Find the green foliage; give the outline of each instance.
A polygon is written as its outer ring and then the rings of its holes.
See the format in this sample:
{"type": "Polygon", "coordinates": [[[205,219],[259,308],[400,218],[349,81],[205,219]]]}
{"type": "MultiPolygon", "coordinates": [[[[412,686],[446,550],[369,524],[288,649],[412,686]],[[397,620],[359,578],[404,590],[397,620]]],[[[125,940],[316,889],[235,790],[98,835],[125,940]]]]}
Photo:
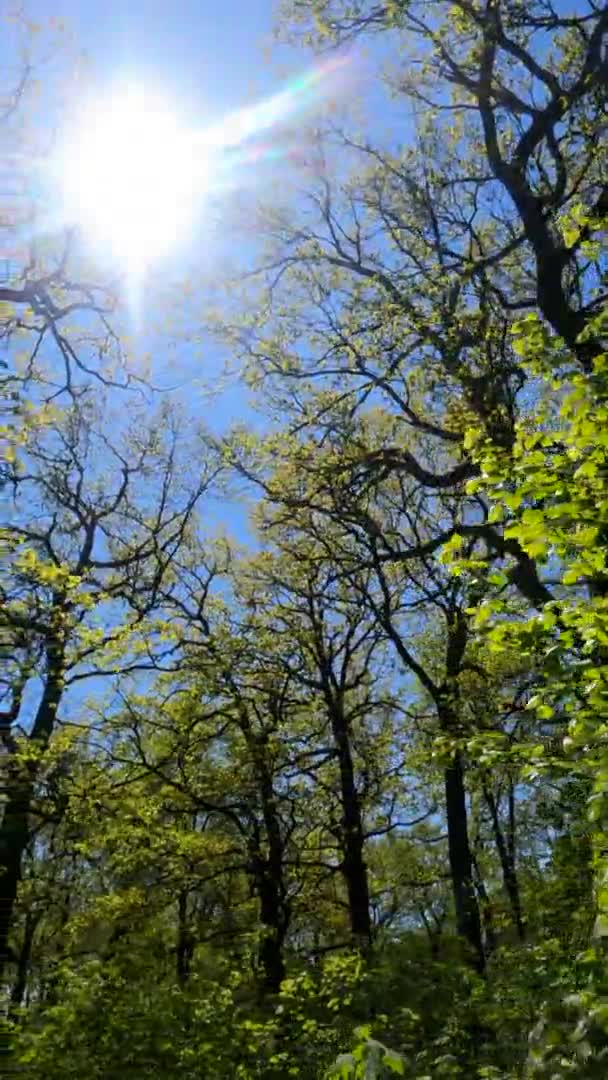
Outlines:
{"type": "MultiPolygon", "coordinates": [[[[598,931],[605,920],[603,890],[607,783],[608,625],[606,524],[608,520],[608,357],[602,353],[595,358],[590,375],[563,368],[562,344],[547,339],[539,354],[538,321],[532,318],[515,325],[520,351],[535,373],[547,380],[555,396],[539,419],[539,428],[532,430],[526,421],[519,425],[512,450],[507,456],[490,443],[478,445],[481,476],[473,486],[488,495],[505,528],[505,537],[516,540],[527,554],[551,566],[556,591],[539,613],[522,617],[507,599],[486,601],[476,614],[478,625],[485,625],[494,649],[520,650],[540,664],[539,682],[527,705],[542,720],[557,724],[562,746],[547,755],[547,747],[527,748],[527,771],[552,767],[589,784],[589,817],[594,838],[597,877],[598,931]]],[[[588,334],[603,332],[605,314],[590,325],[588,334]]]]}
{"type": "Polygon", "coordinates": [[[381,78],[416,125],[409,141],[354,131],[352,116],[318,132],[309,193],[295,207],[269,198],[256,218],[260,260],[207,321],[235,359],[267,420],[262,432],[240,426],[217,442],[165,404],[145,420],[138,406],[128,422],[119,379],[127,344],[109,323],[91,334],[63,325],[63,307],[83,303],[93,324],[100,306],[52,249],[24,267],[24,291],[0,289],[0,332],[9,343],[11,400],[0,479],[13,501],[15,529],[2,531],[0,731],[3,779],[0,837],[0,947],[13,1065],[33,1080],[167,1076],[176,1080],[403,1076],[412,1080],[583,1080],[607,1073],[608,1035],[605,939],[608,929],[608,365],[602,248],[606,194],[600,135],[605,125],[605,66],[599,51],[606,18],[596,7],[565,18],[543,1],[440,5],[291,0],[286,32],[325,45],[381,32],[395,64],[381,78]],[[256,492],[250,548],[206,535],[206,491],[230,493],[256,492]],[[32,289],[44,309],[38,331],[20,317],[32,289]],[[114,365],[102,395],[93,382],[110,354],[114,365]],[[60,352],[41,362],[41,338],[52,339],[60,352]]]}
{"type": "Polygon", "coordinates": [[[326,1075],[328,1079],[332,1077],[341,1080],[348,1080],[348,1078],[368,1078],[372,1080],[393,1074],[405,1076],[405,1065],[402,1056],[390,1050],[381,1042],[371,1037],[371,1030],[368,1026],[354,1029],[355,1043],[354,1049],[350,1052],[339,1056],[326,1075]]]}
{"type": "Polygon", "coordinates": [[[127,1073],[137,1079],[162,1073],[179,1080],[204,1076],[219,1080],[235,1077],[252,1080],[257,1077],[319,1077],[343,1040],[343,1025],[349,1010],[349,1002],[361,983],[360,963],[344,958],[329,959],[320,973],[302,973],[286,980],[271,1010],[257,1005],[252,978],[218,961],[214,977],[194,971],[185,989],[165,978],[151,990],[151,968],[143,955],[137,959],[132,953],[112,962],[89,961],[78,965],[65,963],[54,973],[52,999],[43,1009],[44,1025],[31,1024],[17,1042],[16,1060],[33,1078],[80,1077],[86,1074],[100,1078],[127,1073]]]}

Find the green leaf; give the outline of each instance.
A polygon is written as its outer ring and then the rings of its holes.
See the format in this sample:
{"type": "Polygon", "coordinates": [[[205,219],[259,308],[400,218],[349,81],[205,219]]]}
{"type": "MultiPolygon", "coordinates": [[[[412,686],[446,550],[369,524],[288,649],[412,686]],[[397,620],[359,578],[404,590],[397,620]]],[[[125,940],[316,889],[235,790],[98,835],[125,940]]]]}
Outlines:
{"type": "Polygon", "coordinates": [[[384,1055],[383,1060],[383,1065],[387,1067],[392,1072],[403,1077],[405,1074],[405,1062],[401,1056],[393,1051],[387,1050],[384,1055]]]}

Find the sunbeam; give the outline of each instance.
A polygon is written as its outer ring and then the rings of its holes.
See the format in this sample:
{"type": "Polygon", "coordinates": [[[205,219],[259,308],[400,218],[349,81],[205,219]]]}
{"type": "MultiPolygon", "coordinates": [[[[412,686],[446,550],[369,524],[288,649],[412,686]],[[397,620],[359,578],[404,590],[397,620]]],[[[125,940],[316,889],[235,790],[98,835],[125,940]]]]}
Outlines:
{"type": "Polygon", "coordinates": [[[348,62],[347,57],[337,57],[292,81],[284,90],[257,104],[235,111],[206,128],[191,130],[181,124],[177,113],[161,97],[136,84],[118,87],[101,99],[84,104],[53,158],[53,171],[60,193],[60,216],[66,224],[78,226],[90,247],[120,263],[133,276],[138,277],[150,263],[177,248],[191,232],[197,212],[208,193],[230,185],[242,165],[294,154],[282,145],[280,133],[275,141],[261,144],[258,137],[280,128],[322,99],[328,88],[331,76],[348,62]]]}

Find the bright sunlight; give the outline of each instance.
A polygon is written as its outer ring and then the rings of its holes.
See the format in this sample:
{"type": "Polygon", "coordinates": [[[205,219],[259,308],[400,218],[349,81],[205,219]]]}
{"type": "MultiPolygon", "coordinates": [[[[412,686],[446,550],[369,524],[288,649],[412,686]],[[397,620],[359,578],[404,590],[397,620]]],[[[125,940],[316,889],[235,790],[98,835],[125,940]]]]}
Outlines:
{"type": "Polygon", "coordinates": [[[301,143],[302,130],[296,119],[322,99],[329,89],[330,78],[349,61],[345,56],[335,56],[289,82],[280,92],[255,104],[230,112],[214,124],[194,130],[180,123],[178,116],[160,97],[135,84],[117,88],[80,109],[52,164],[59,189],[63,222],[80,227],[87,245],[124,266],[137,277],[152,261],[175,250],[192,233],[199,208],[206,195],[247,177],[251,183],[252,166],[283,158],[294,160],[294,139],[296,151],[301,143]]]}
{"type": "Polygon", "coordinates": [[[161,101],[138,87],[128,87],[96,105],[89,105],[82,110],[74,131],[62,147],[59,162],[59,177],[66,219],[79,225],[92,246],[135,270],[142,269],[153,260],[166,254],[182,240],[192,221],[196,201],[204,192],[207,170],[207,155],[201,141],[181,127],[175,114],[161,101]]]}

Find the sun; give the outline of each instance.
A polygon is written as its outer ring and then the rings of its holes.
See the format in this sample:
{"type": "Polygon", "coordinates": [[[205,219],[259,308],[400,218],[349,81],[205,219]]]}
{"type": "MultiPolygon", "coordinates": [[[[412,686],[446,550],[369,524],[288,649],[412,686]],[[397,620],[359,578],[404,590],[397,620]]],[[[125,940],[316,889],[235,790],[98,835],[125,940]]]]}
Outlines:
{"type": "Polygon", "coordinates": [[[125,86],[110,93],[102,100],[87,104],[79,113],[62,145],[55,164],[61,194],[62,212],[65,221],[80,228],[87,243],[104,256],[108,256],[133,270],[143,270],[153,261],[177,248],[191,228],[197,204],[204,193],[209,161],[202,142],[178,122],[177,116],[162,100],[139,86],[125,86]]]}
{"type": "Polygon", "coordinates": [[[289,126],[318,99],[330,75],[348,62],[341,57],[311,70],[269,98],[219,117],[212,124],[194,130],[180,121],[178,113],[162,96],[133,81],[102,90],[74,109],[49,163],[52,193],[49,220],[62,226],[77,226],[88,248],[128,269],[130,280],[139,282],[150,263],[175,251],[194,234],[200,208],[211,195],[225,195],[235,186],[255,183],[250,165],[291,159],[289,126]]]}

